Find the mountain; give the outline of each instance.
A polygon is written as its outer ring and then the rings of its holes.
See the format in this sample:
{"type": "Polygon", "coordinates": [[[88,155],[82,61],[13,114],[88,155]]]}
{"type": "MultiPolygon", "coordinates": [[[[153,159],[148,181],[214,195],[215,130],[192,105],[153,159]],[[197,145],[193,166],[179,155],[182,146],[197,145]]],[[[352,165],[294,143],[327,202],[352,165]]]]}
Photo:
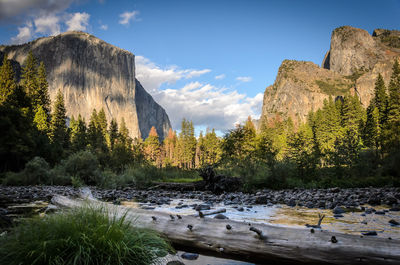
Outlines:
{"type": "Polygon", "coordinates": [[[99,110],[104,108],[108,122],[115,117],[119,123],[123,117],[132,137],[139,137],[146,138],[152,126],[156,128],[160,138],[164,138],[171,127],[168,116],[165,111],[145,90],[135,76],[135,56],[131,53],[107,43],[89,34],[81,32],[68,32],[55,36],[42,38],[20,45],[0,46],[0,58],[5,54],[12,60],[14,68],[19,79],[21,67],[30,50],[38,60],[43,61],[45,65],[49,84],[50,98],[54,100],[58,89],[63,92],[68,117],[82,115],[88,123],[93,109],[99,110]]]}
{"type": "Polygon", "coordinates": [[[261,123],[277,115],[285,117],[291,117],[296,123],[304,121],[309,111],[321,108],[325,99],[335,98],[349,94],[357,94],[365,108],[373,96],[374,87],[377,76],[381,73],[386,83],[389,82],[393,64],[396,58],[400,59],[400,31],[392,30],[376,29],[371,36],[367,31],[349,26],[344,26],[336,29],[332,32],[330,48],[326,54],[321,67],[311,62],[288,60],[284,60],[280,67],[274,84],[266,88],[264,95],[261,118],[261,123]]]}

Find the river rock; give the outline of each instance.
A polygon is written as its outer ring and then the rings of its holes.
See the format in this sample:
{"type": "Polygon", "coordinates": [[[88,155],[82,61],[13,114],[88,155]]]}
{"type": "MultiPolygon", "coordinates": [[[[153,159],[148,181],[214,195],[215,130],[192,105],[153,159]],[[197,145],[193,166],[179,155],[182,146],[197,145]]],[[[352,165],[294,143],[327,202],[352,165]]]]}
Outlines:
{"type": "Polygon", "coordinates": [[[341,214],[345,213],[345,210],[339,206],[337,206],[333,209],[333,213],[336,214],[341,214]]]}
{"type": "Polygon", "coordinates": [[[218,214],[213,217],[215,219],[230,219],[228,217],[223,214],[218,214]]]}
{"type": "Polygon", "coordinates": [[[194,260],[198,259],[199,255],[200,254],[190,253],[186,253],[188,252],[184,253],[180,256],[184,259],[189,260],[194,260]]]}

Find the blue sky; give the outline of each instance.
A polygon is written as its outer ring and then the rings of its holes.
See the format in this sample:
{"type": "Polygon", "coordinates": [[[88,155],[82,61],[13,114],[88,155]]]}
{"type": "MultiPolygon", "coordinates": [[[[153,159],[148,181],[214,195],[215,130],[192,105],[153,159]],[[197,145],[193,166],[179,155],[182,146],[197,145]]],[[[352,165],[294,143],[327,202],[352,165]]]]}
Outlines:
{"type": "Polygon", "coordinates": [[[261,111],[262,95],[266,87],[273,83],[280,64],[284,59],[305,60],[320,64],[329,47],[331,31],[344,24],[364,29],[371,33],[376,28],[400,29],[400,0],[360,1],[309,1],[213,0],[192,1],[176,0],[169,1],[141,0],[134,1],[104,0],[65,0],[61,1],[47,0],[0,0],[0,44],[8,44],[22,42],[42,36],[53,35],[70,29],[86,31],[110,43],[133,53],[137,56],[137,77],[142,84],[167,111],[175,129],[179,129],[179,123],[183,117],[191,119],[198,128],[213,127],[223,131],[233,127],[234,122],[243,121],[249,114],[257,118],[261,111]]]}

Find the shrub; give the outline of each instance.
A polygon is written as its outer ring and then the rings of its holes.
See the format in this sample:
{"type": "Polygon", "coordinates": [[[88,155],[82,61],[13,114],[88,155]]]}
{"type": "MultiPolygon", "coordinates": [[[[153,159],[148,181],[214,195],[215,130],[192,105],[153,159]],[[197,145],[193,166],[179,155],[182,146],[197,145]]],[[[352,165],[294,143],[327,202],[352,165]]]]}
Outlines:
{"type": "Polygon", "coordinates": [[[49,172],[50,168],[48,163],[44,159],[40,157],[34,157],[33,159],[26,163],[24,170],[18,173],[10,172],[6,173],[6,177],[3,181],[3,184],[8,185],[27,185],[44,184],[48,184],[49,180],[49,172]]]}
{"type": "Polygon", "coordinates": [[[103,208],[83,207],[55,214],[40,218],[27,219],[13,229],[7,235],[0,238],[0,264],[72,264],[144,264],[152,264],[157,258],[165,256],[173,248],[154,231],[136,228],[125,219],[126,214],[119,218],[103,208]]]}
{"type": "Polygon", "coordinates": [[[97,183],[97,182],[101,182],[101,176],[99,167],[99,163],[96,156],[89,151],[81,151],[71,155],[65,160],[61,163],[64,169],[66,175],[79,179],[84,183],[88,185],[93,185],[97,183]]]}

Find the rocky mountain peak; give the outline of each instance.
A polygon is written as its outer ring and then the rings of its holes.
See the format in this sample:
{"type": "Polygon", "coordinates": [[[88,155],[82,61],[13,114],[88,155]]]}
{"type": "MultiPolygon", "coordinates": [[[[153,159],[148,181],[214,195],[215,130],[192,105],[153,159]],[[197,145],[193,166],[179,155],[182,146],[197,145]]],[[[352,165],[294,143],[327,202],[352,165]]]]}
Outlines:
{"type": "Polygon", "coordinates": [[[374,86],[378,73],[382,74],[387,84],[389,81],[394,61],[400,58],[400,31],[394,30],[376,29],[372,35],[365,30],[347,26],[336,28],[332,33],[330,48],[323,61],[321,67],[311,62],[288,60],[284,60],[279,68],[275,83],[265,89],[262,111],[261,121],[272,118],[277,114],[284,117],[291,117],[295,122],[304,121],[310,110],[315,110],[323,106],[323,101],[331,97],[343,96],[349,94],[357,94],[364,106],[368,105],[373,95],[374,86]]]}
{"type": "Polygon", "coordinates": [[[108,120],[115,118],[119,122],[124,119],[132,137],[139,137],[146,138],[152,126],[156,128],[161,139],[167,134],[170,127],[170,121],[164,109],[156,103],[135,78],[135,57],[132,53],[114,46],[87,33],[83,32],[71,31],[54,36],[41,38],[22,45],[0,46],[0,53],[7,54],[8,58],[22,66],[30,49],[36,58],[45,63],[49,85],[50,96],[53,101],[59,89],[63,92],[68,116],[81,114],[88,123],[93,109],[104,109],[108,120]]]}

